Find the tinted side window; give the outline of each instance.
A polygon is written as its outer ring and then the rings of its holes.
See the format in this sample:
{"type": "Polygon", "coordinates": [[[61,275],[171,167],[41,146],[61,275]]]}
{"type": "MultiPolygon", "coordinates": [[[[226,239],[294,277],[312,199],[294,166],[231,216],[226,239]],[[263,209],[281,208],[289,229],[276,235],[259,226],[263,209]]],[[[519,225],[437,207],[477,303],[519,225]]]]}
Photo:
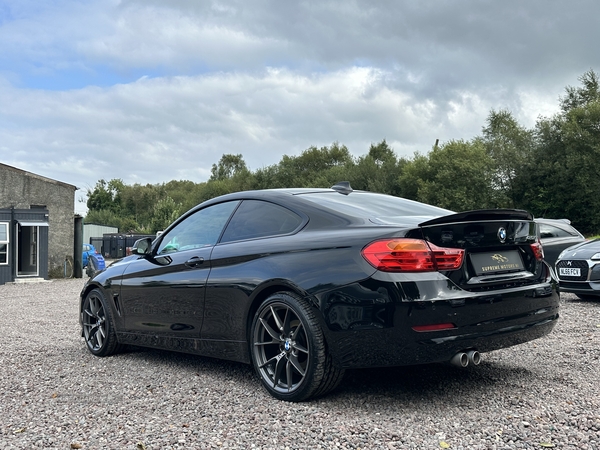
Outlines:
{"type": "Polygon", "coordinates": [[[295,230],[302,222],[302,218],[288,209],[275,204],[263,201],[251,200],[245,200],[237,210],[224,233],[221,242],[226,242],[286,234],[295,230]]]}
{"type": "Polygon", "coordinates": [[[545,224],[540,224],[540,234],[541,238],[558,237],[569,237],[573,235],[560,228],[545,224]]]}
{"type": "Polygon", "coordinates": [[[225,225],[231,214],[239,202],[233,201],[210,206],[198,211],[181,222],[168,232],[164,236],[157,250],[157,254],[163,254],[214,245],[217,241],[225,225]]]}

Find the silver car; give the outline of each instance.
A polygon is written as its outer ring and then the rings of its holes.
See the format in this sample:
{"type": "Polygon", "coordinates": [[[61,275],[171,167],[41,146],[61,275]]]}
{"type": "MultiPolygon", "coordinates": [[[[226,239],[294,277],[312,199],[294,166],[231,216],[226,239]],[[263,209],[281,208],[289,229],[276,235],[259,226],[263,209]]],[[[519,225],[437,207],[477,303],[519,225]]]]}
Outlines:
{"type": "Polygon", "coordinates": [[[596,239],[569,247],[560,254],[556,264],[556,272],[559,278],[560,292],[567,292],[576,294],[580,298],[586,300],[600,300],[600,239],[596,239]]]}

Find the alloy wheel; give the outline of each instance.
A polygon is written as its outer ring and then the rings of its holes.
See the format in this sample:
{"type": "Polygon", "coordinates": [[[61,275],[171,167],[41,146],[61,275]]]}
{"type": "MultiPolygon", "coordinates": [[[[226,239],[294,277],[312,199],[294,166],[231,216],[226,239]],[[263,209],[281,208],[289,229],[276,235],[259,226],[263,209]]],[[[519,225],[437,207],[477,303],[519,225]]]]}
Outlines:
{"type": "Polygon", "coordinates": [[[278,302],[267,304],[260,312],[253,332],[253,350],[258,372],[270,388],[279,393],[291,393],[299,388],[307,375],[307,371],[311,357],[309,350],[307,331],[299,315],[293,308],[286,304],[278,302]]]}
{"type": "Polygon", "coordinates": [[[97,295],[89,295],[84,306],[83,317],[83,329],[86,342],[89,348],[94,352],[100,351],[104,346],[107,335],[107,323],[106,312],[102,301],[97,295]]]}

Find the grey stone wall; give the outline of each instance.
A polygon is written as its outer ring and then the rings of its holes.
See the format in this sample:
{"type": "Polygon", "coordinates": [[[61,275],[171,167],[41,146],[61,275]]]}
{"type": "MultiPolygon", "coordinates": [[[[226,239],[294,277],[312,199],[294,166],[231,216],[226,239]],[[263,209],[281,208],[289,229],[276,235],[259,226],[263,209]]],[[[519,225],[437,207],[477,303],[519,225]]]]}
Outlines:
{"type": "Polygon", "coordinates": [[[73,258],[74,252],[74,200],[75,186],[57,181],[8,166],[0,164],[0,208],[30,209],[32,205],[45,206],[49,213],[48,221],[49,243],[48,252],[49,258],[48,265],[50,274],[57,273],[62,273],[62,268],[66,257],[73,258]]]}

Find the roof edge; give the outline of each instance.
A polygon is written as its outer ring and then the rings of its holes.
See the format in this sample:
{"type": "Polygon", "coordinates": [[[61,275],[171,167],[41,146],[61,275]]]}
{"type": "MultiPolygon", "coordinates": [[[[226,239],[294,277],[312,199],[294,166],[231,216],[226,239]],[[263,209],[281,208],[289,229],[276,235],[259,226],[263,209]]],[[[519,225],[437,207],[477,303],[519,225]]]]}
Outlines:
{"type": "Polygon", "coordinates": [[[77,186],[64,182],[50,178],[30,172],[2,163],[0,163],[0,167],[1,166],[13,171],[18,172],[24,175],[29,177],[38,179],[43,181],[61,185],[68,187],[73,188],[75,191],[79,189],[77,186]]]}

